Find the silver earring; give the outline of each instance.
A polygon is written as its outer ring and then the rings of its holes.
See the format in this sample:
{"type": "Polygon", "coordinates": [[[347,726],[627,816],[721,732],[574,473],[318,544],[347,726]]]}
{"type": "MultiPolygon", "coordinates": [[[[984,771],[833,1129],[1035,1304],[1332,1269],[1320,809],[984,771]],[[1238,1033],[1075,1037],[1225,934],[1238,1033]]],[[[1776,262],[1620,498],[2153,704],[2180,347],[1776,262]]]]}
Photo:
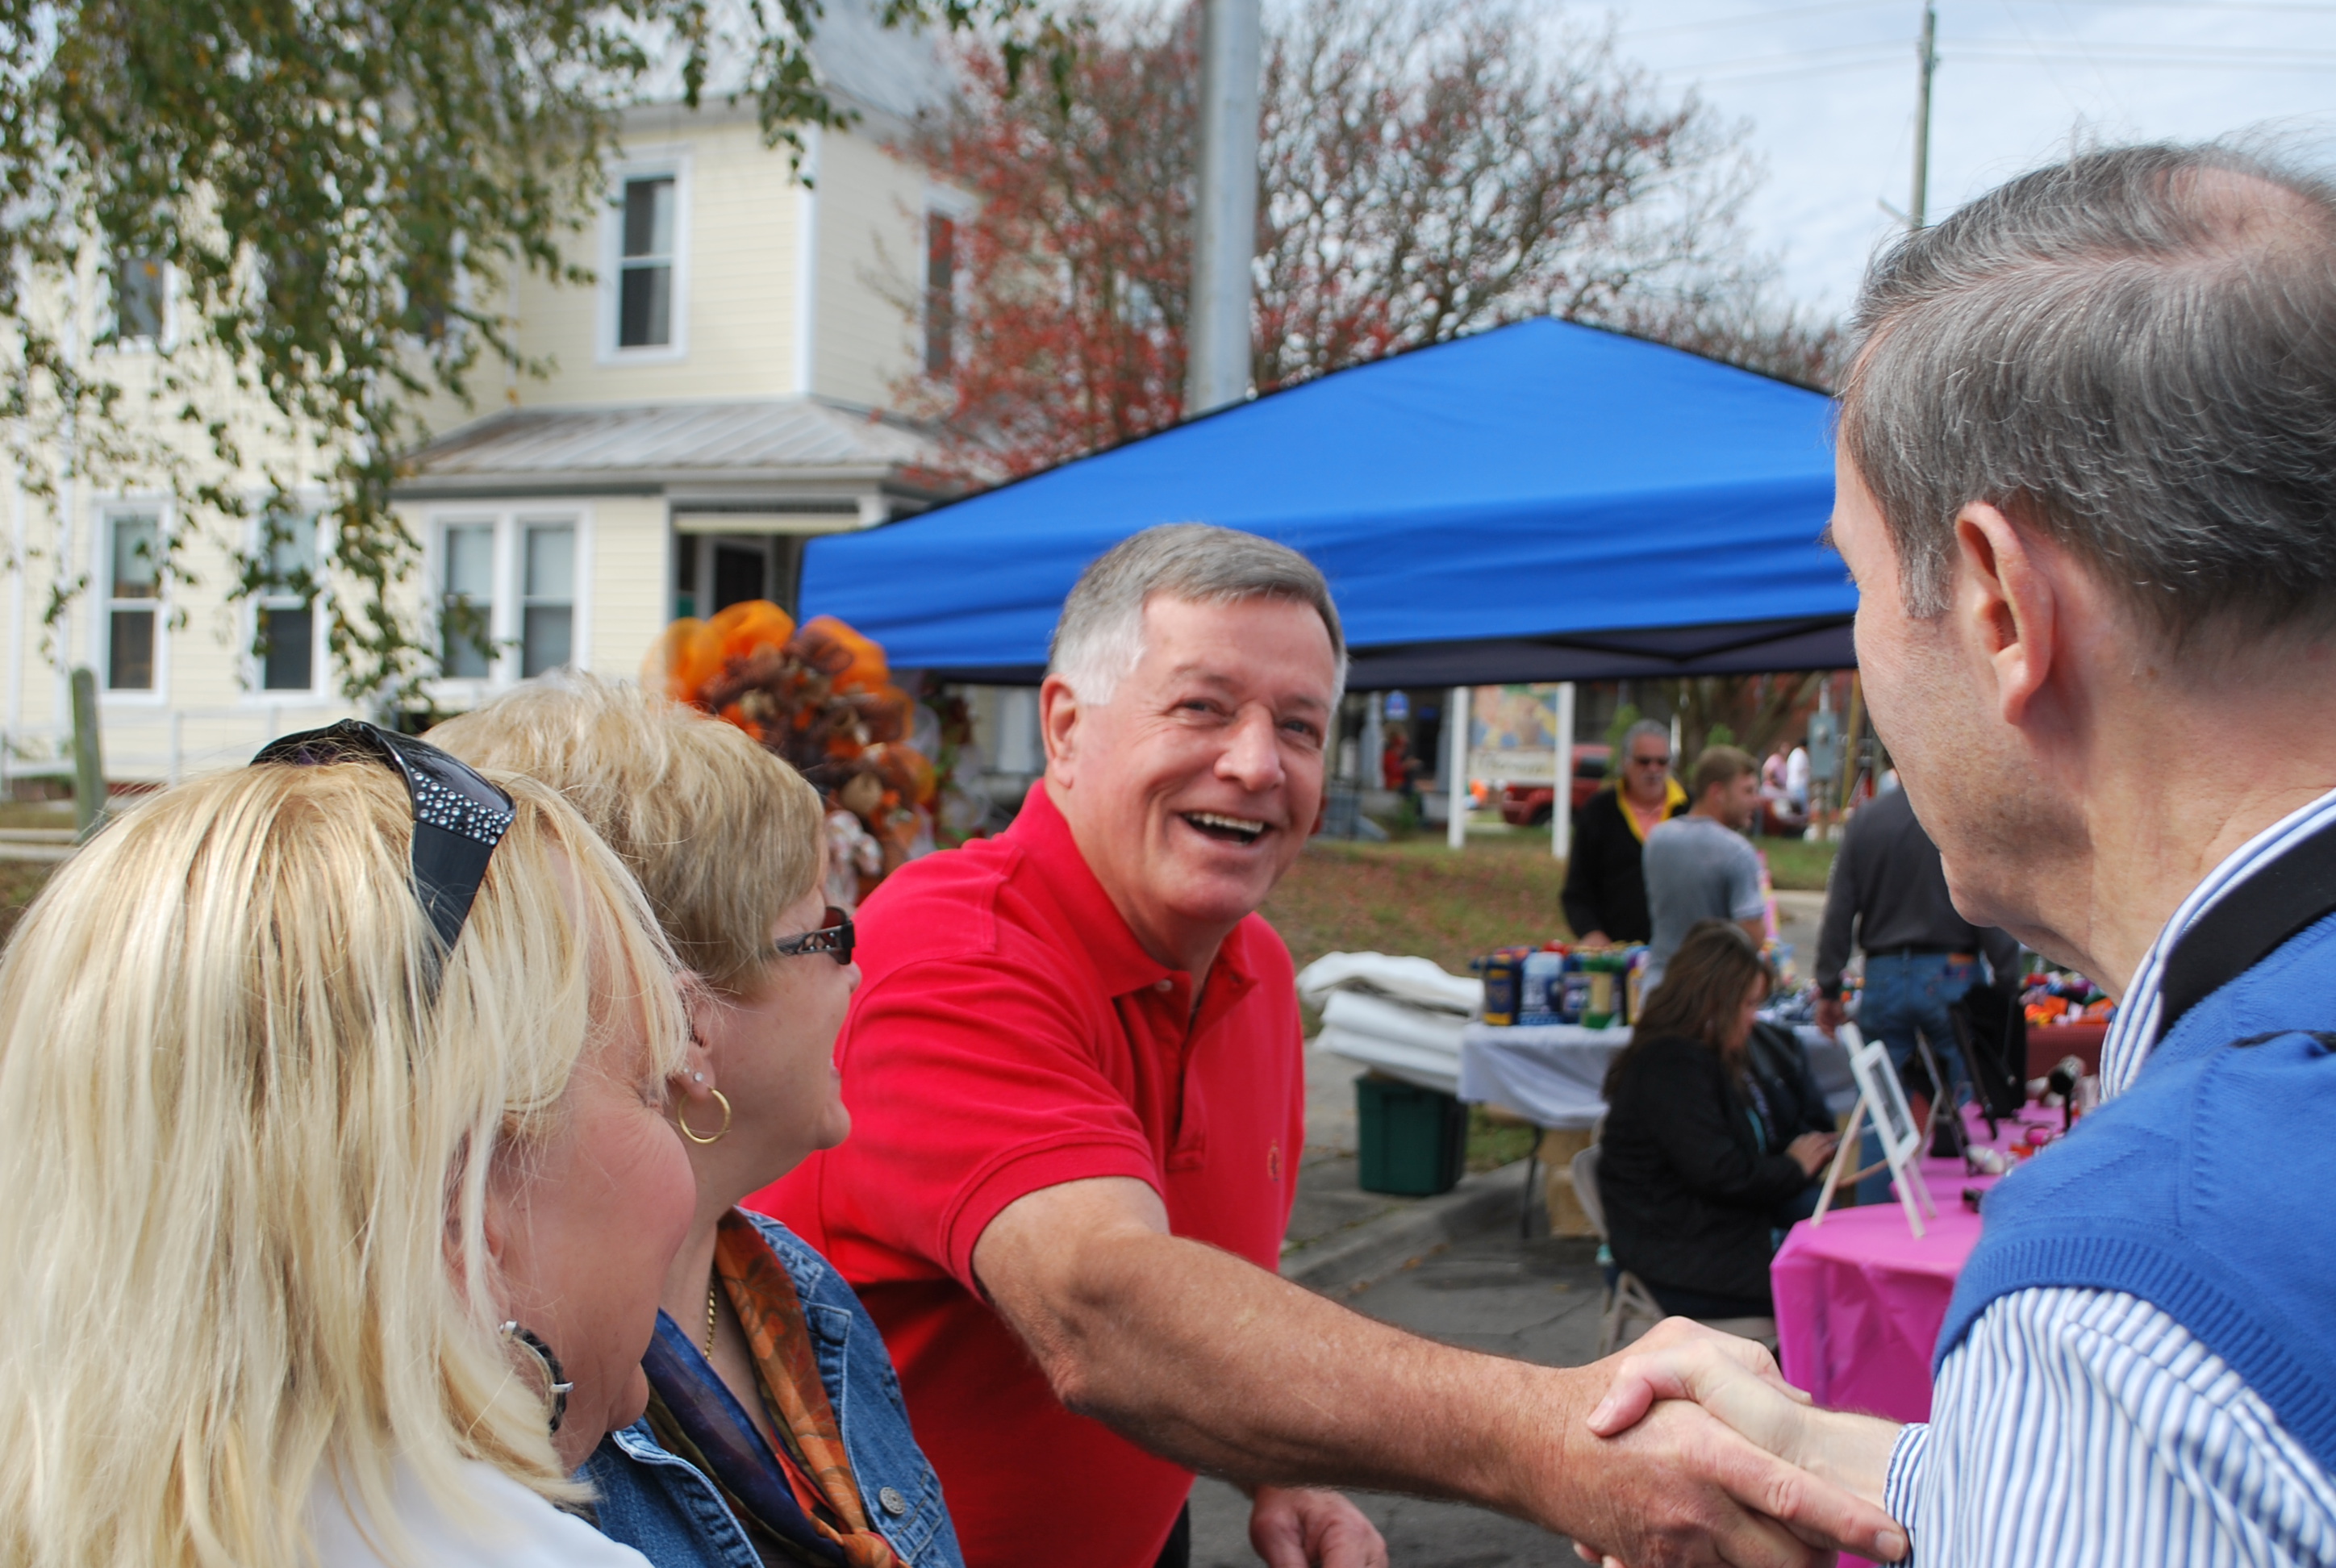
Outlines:
{"type": "Polygon", "coordinates": [[[506,1321],[499,1327],[501,1335],[530,1355],[538,1363],[545,1377],[550,1430],[556,1435],[560,1427],[573,1382],[563,1378],[563,1370],[556,1355],[542,1339],[515,1321],[506,1321]]]}
{"type": "Polygon", "coordinates": [[[705,1081],[703,1073],[693,1073],[693,1081],[701,1084],[705,1081]]]}

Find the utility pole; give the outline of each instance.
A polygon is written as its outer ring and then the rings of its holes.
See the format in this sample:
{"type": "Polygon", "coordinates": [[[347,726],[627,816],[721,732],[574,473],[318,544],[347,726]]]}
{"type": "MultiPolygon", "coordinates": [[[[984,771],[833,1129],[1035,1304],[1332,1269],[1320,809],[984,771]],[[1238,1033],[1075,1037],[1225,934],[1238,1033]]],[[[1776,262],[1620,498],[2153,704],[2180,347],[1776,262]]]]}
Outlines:
{"type": "Polygon", "coordinates": [[[1926,226],[1927,190],[1932,80],[1938,62],[1935,48],[1937,14],[1934,0],[1926,0],[1918,54],[1919,75],[1912,193],[1908,219],[1910,229],[1918,231],[1926,226]]]}
{"type": "Polygon", "coordinates": [[[1194,244],[1185,404],[1187,417],[1241,401],[1247,394],[1251,367],[1251,295],[1258,185],[1258,144],[1261,60],[1260,0],[1206,0],[1203,24],[1200,175],[1194,207],[1194,244]]]}

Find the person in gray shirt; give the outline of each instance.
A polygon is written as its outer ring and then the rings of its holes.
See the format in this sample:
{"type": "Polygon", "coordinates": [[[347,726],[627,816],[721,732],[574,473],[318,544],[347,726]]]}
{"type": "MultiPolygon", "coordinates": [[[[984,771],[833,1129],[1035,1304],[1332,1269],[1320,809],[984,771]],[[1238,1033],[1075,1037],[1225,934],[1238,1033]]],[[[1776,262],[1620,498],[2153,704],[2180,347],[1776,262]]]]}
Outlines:
{"type": "Polygon", "coordinates": [[[1642,862],[1651,914],[1652,934],[1641,995],[1659,985],[1667,962],[1698,920],[1714,918],[1735,920],[1758,945],[1765,940],[1766,900],[1758,855],[1744,834],[1760,803],[1758,765],[1747,753],[1725,745],[1705,747],[1693,768],[1691,792],[1695,801],[1688,813],[1660,824],[1648,834],[1642,862]]]}

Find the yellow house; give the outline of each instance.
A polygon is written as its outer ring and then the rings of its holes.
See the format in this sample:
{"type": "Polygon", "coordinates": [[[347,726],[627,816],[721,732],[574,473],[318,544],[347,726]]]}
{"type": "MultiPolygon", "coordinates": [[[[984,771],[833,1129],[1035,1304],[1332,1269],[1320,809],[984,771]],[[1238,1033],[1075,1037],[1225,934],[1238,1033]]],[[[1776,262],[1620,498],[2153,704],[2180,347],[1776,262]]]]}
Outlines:
{"type": "MultiPolygon", "coordinates": [[[[848,130],[809,132],[801,179],[784,150],[765,147],[750,102],[642,108],[628,115],[605,208],[575,240],[597,286],[559,288],[531,277],[513,287],[508,308],[521,353],[554,365],[548,377],[508,379],[496,408],[433,410],[436,432],[395,501],[423,552],[413,593],[441,662],[426,689],[439,707],[466,707],[507,684],[561,665],[630,676],[667,619],[754,597],[793,605],[803,540],[921,510],[937,499],[926,436],[885,408],[917,374],[949,368],[956,223],[968,203],[896,152],[916,115],[946,101],[947,70],[930,40],[878,27],[869,7],[830,4],[813,47],[825,85],[860,117],[848,130]]],[[[159,783],[247,755],[272,735],[350,713],[325,648],[320,607],[291,596],[234,600],[229,552],[195,534],[183,549],[193,583],[158,587],[151,551],[179,522],[162,498],[68,484],[55,501],[57,527],[33,514],[52,503],[11,486],[5,710],[0,783],[59,773],[70,734],[67,670],[86,664],[96,675],[109,778],[159,783]],[[44,616],[55,585],[82,572],[88,585],[50,625],[44,616]]],[[[77,307],[115,313],[125,382],[172,342],[171,282],[161,268],[133,265],[77,307]]],[[[286,575],[314,559],[314,521],[297,516],[276,524],[275,565],[286,575]]]]}

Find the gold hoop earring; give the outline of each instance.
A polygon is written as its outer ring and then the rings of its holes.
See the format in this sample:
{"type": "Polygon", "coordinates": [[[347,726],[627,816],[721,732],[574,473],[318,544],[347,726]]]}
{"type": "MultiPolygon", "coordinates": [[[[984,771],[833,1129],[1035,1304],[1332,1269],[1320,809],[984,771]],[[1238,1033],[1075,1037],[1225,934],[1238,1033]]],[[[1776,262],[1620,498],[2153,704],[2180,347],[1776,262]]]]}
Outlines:
{"type": "Polygon", "coordinates": [[[731,1103],[718,1088],[709,1088],[708,1092],[721,1106],[723,1116],[721,1127],[712,1135],[702,1135],[695,1132],[686,1120],[686,1103],[676,1106],[676,1120],[680,1131],[694,1144],[706,1145],[716,1143],[730,1130],[733,1114],[731,1103]]]}

